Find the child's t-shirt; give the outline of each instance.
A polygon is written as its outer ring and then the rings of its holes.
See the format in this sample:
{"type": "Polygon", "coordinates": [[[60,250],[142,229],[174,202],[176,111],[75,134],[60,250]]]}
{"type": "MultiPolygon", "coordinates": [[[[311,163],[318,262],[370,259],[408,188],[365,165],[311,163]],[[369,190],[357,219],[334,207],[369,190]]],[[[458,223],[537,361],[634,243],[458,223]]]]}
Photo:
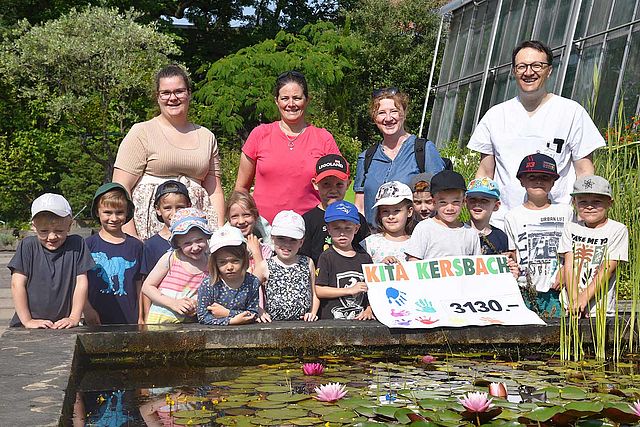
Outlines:
{"type": "Polygon", "coordinates": [[[509,239],[509,250],[517,250],[519,267],[521,271],[528,271],[533,284],[538,292],[549,292],[560,266],[558,247],[564,226],[573,219],[573,211],[571,206],[566,204],[552,204],[548,207],[540,210],[529,209],[521,205],[509,211],[505,217],[505,231],[509,239]]]}
{"type": "Polygon", "coordinates": [[[156,233],[144,242],[142,257],[140,265],[140,273],[146,276],[151,272],[161,257],[172,248],[168,240],[156,233]]]}
{"type": "Polygon", "coordinates": [[[370,255],[374,263],[381,263],[383,259],[389,256],[395,257],[399,260],[402,261],[406,260],[406,251],[408,247],[409,239],[402,241],[395,241],[386,239],[382,233],[376,233],[365,238],[360,244],[365,251],[370,255]]]}
{"type": "Polygon", "coordinates": [[[417,224],[408,243],[406,254],[423,260],[450,256],[481,255],[481,249],[480,242],[476,231],[466,224],[461,227],[455,228],[449,228],[435,221],[434,218],[428,218],[417,224]]]}
{"type": "Polygon", "coordinates": [[[266,303],[266,310],[273,320],[299,320],[306,313],[311,312],[312,300],[310,258],[300,254],[293,265],[285,265],[274,256],[267,260],[268,277],[265,285],[266,303]]]}
{"type": "Polygon", "coordinates": [[[249,311],[258,315],[260,281],[257,277],[247,272],[243,282],[238,289],[234,289],[228,286],[222,279],[211,285],[210,276],[205,278],[200,288],[198,295],[197,317],[199,322],[203,324],[218,325],[228,325],[230,320],[235,316],[244,311],[249,311]],[[227,317],[219,318],[215,316],[206,308],[214,303],[220,304],[230,311],[227,317]]]}
{"type": "MultiPolygon", "coordinates": [[[[587,228],[582,221],[569,223],[565,226],[560,240],[558,253],[563,254],[572,251],[574,258],[574,271],[580,270],[579,288],[585,289],[592,281],[596,275],[599,267],[606,261],[616,260],[621,261],[628,261],[628,228],[623,224],[609,218],[601,228],[587,228]]],[[[614,270],[609,279],[607,294],[607,315],[615,315],[615,293],[616,275],[614,270]]],[[[596,312],[595,298],[589,302],[590,315],[595,316],[596,312]]]]}
{"type": "MultiPolygon", "coordinates": [[[[29,236],[23,239],[18,245],[15,253],[8,265],[12,274],[16,271],[28,276],[26,288],[29,310],[33,319],[46,319],[54,322],[70,315],[72,306],[72,298],[76,283],[76,277],[96,266],[82,237],[77,235],[69,235],[61,247],[54,251],[48,250],[42,246],[36,236],[29,236]]],[[[9,326],[22,326],[17,314],[14,314],[9,326]]]]}
{"type": "MultiPolygon", "coordinates": [[[[364,282],[364,276],[362,272],[362,265],[372,263],[371,257],[365,252],[357,251],[354,257],[347,257],[339,254],[332,246],[320,255],[318,263],[318,268],[316,284],[320,286],[329,286],[337,288],[347,288],[353,286],[358,282],[364,282]]],[[[319,318],[324,319],[353,319],[363,312],[369,305],[366,293],[360,293],[353,296],[350,295],[337,298],[320,300],[319,318]]]]}
{"type": "MultiPolygon", "coordinates": [[[[320,255],[331,246],[332,242],[327,230],[327,226],[324,219],[325,211],[317,206],[302,215],[305,222],[305,232],[303,244],[299,251],[299,254],[305,255],[311,258],[317,267],[320,255]]],[[[360,227],[353,240],[352,244],[355,247],[371,233],[365,217],[359,213],[360,227]]]]}
{"type": "Polygon", "coordinates": [[[508,237],[504,231],[490,224],[491,232],[487,235],[479,235],[480,242],[481,246],[482,255],[499,255],[509,251],[508,237]]]}
{"type": "Polygon", "coordinates": [[[143,251],[143,244],[138,239],[126,234],[123,243],[116,244],[108,242],[101,238],[99,234],[94,234],[85,240],[96,266],[88,272],[89,291],[88,296],[90,304],[99,313],[101,324],[138,324],[138,295],[136,285],[136,281],[140,279],[140,262],[143,251]]]}

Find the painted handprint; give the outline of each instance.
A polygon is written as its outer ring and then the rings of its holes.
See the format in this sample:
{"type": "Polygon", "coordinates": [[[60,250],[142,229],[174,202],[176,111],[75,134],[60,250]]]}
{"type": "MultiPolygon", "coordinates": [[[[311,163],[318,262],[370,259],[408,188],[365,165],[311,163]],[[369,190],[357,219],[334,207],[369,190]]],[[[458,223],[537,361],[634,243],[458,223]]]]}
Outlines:
{"type": "Polygon", "coordinates": [[[409,326],[412,322],[412,320],[410,319],[396,319],[395,321],[396,325],[401,326],[409,326]]]}
{"type": "Polygon", "coordinates": [[[436,311],[433,307],[431,301],[425,299],[421,299],[416,302],[417,311],[420,311],[426,313],[435,313],[436,311]]]}
{"type": "Polygon", "coordinates": [[[406,297],[406,293],[404,292],[391,287],[386,288],[386,294],[389,303],[395,302],[398,306],[402,306],[407,301],[405,295],[406,297]]]}
{"type": "Polygon", "coordinates": [[[493,318],[489,317],[481,317],[480,320],[482,320],[490,324],[504,324],[504,322],[498,319],[493,318]]]}
{"type": "Polygon", "coordinates": [[[428,325],[433,324],[439,321],[439,319],[432,320],[431,317],[426,318],[422,316],[417,318],[416,319],[416,320],[424,324],[428,325]]]}
{"type": "Polygon", "coordinates": [[[409,315],[410,314],[409,311],[405,310],[396,311],[394,308],[392,308],[390,314],[394,317],[405,317],[409,315]]]}

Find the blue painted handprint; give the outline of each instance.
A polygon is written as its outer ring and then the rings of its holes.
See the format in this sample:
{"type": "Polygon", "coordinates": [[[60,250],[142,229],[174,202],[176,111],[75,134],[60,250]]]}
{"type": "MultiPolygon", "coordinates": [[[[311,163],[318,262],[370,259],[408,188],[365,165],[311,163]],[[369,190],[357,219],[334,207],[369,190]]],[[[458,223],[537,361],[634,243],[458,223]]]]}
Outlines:
{"type": "Polygon", "coordinates": [[[433,307],[431,301],[429,301],[425,299],[421,299],[416,302],[417,311],[418,311],[426,313],[435,313],[436,311],[433,307]]]}
{"type": "Polygon", "coordinates": [[[389,303],[395,302],[398,306],[402,306],[407,301],[405,295],[406,297],[406,293],[404,292],[391,287],[390,287],[386,289],[386,294],[389,303]]]}

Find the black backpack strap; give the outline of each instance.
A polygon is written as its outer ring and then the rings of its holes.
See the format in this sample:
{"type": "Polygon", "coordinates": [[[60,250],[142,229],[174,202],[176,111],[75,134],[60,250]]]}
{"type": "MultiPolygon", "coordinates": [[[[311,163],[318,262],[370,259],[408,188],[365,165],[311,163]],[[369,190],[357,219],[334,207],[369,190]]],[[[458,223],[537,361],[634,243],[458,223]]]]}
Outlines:
{"type": "Polygon", "coordinates": [[[426,139],[422,138],[416,138],[414,142],[414,150],[416,162],[420,173],[425,172],[425,153],[426,139]]]}
{"type": "Polygon", "coordinates": [[[373,157],[378,146],[378,144],[377,143],[368,147],[366,151],[365,150],[364,163],[363,167],[364,165],[363,186],[366,179],[366,176],[373,159],[373,157]]]}
{"type": "Polygon", "coordinates": [[[443,157],[442,159],[444,163],[444,169],[453,171],[453,165],[452,161],[448,158],[443,157]]]}

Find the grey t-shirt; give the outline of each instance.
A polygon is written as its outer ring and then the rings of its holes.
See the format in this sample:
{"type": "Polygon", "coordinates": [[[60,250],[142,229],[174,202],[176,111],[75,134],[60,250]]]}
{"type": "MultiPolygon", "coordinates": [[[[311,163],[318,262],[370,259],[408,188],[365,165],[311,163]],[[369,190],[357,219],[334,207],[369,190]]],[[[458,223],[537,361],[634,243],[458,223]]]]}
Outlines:
{"type": "Polygon", "coordinates": [[[466,224],[462,227],[456,228],[450,228],[435,222],[434,218],[429,218],[420,222],[415,228],[407,246],[406,253],[411,256],[422,260],[449,256],[482,255],[479,237],[476,231],[466,224]]]}
{"type": "MultiPolygon", "coordinates": [[[[33,319],[46,319],[56,321],[69,316],[71,312],[72,298],[76,282],[76,276],[84,273],[93,268],[95,264],[87,247],[81,236],[75,235],[69,235],[61,247],[54,251],[48,250],[41,245],[36,236],[28,236],[20,242],[15,254],[7,266],[13,274],[16,270],[28,276],[26,285],[29,310],[33,319]]],[[[14,314],[9,326],[22,326],[17,314],[14,314]]]]}

